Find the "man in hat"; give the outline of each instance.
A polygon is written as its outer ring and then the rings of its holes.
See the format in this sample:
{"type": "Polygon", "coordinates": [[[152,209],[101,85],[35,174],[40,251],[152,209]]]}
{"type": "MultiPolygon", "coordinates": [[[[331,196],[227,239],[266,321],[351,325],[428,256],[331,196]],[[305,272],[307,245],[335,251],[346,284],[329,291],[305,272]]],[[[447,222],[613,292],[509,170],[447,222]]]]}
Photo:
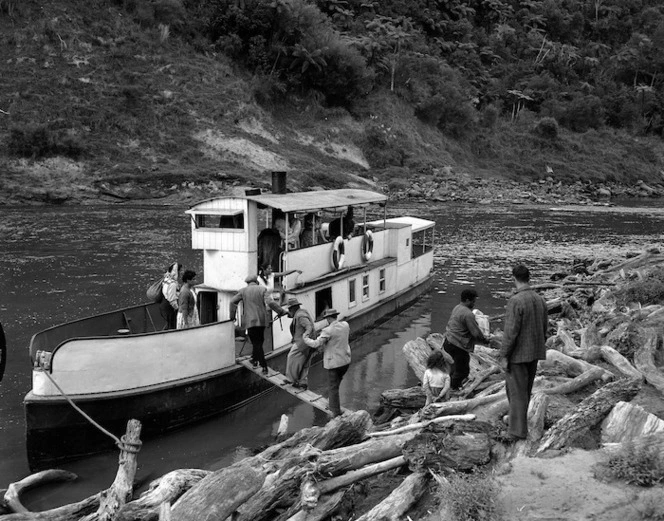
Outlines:
{"type": "Polygon", "coordinates": [[[243,323],[253,347],[251,361],[255,368],[259,363],[264,374],[269,374],[263,348],[265,329],[267,322],[267,307],[282,315],[286,313],[272,298],[266,287],[259,285],[256,274],[245,278],[246,286],[240,289],[230,302],[230,319],[235,320],[238,303],[243,302],[243,323]]]}
{"type": "Polygon", "coordinates": [[[309,366],[308,364],[311,353],[311,349],[304,343],[303,336],[306,332],[310,336],[313,331],[313,320],[310,315],[306,310],[301,308],[301,303],[294,297],[290,297],[287,302],[288,315],[292,318],[290,329],[292,336],[292,345],[287,358],[286,369],[286,383],[292,384],[293,386],[306,389],[309,366]]]}
{"type": "Polygon", "coordinates": [[[500,351],[501,365],[505,371],[506,390],[509,403],[509,416],[508,439],[513,440],[526,438],[528,433],[527,413],[538,362],[546,358],[546,341],[548,325],[548,312],[545,299],[534,291],[529,285],[530,273],[526,266],[518,265],[512,269],[512,277],[516,290],[507,303],[504,325],[504,334],[500,351]]]}
{"type": "Polygon", "coordinates": [[[349,336],[350,330],[347,322],[338,320],[339,313],[334,309],[327,309],[322,316],[328,321],[328,326],[324,327],[316,341],[309,338],[308,334],[304,333],[304,341],[309,347],[323,350],[323,366],[328,372],[328,393],[329,407],[334,418],[342,414],[340,405],[339,390],[341,382],[349,367],[351,360],[351,351],[349,343],[349,336]]]}

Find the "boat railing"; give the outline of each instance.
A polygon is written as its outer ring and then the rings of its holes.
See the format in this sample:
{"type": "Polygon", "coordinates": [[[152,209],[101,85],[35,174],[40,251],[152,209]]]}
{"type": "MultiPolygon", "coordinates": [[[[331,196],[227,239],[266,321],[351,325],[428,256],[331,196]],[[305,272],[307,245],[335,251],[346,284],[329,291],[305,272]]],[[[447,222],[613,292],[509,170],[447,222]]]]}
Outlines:
{"type": "Polygon", "coordinates": [[[73,338],[90,337],[97,337],[147,333],[164,330],[165,322],[159,313],[159,303],[150,303],[122,309],[54,326],[35,334],[31,340],[29,348],[30,355],[33,360],[37,351],[54,351],[56,347],[64,342],[73,338]]]}
{"type": "MultiPolygon", "coordinates": [[[[305,283],[318,279],[336,271],[333,261],[333,253],[335,249],[334,242],[327,242],[317,245],[299,249],[291,250],[283,254],[281,265],[282,272],[294,269],[300,269],[304,272],[301,276],[291,275],[285,278],[285,289],[294,288],[299,283],[305,283]]],[[[368,264],[385,258],[389,256],[387,241],[388,230],[381,226],[372,227],[372,250],[370,256],[364,255],[363,248],[366,239],[362,232],[344,241],[344,268],[350,268],[368,264]]]]}

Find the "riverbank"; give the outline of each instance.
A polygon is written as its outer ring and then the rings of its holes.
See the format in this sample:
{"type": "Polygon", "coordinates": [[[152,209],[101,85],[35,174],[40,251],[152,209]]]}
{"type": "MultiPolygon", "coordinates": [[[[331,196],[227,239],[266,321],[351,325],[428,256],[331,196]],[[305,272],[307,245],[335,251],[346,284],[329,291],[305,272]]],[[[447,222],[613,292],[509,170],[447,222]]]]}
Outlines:
{"type": "MultiPolygon", "coordinates": [[[[505,519],[568,518],[618,520],[657,519],[664,511],[661,501],[662,485],[647,489],[624,483],[605,471],[618,447],[633,445],[636,455],[644,455],[642,442],[653,432],[659,432],[651,445],[664,437],[664,393],[660,338],[664,331],[664,250],[653,248],[639,255],[621,259],[597,258],[583,266],[585,273],[574,272],[546,286],[547,300],[552,301],[551,331],[546,362],[541,363],[532,429],[539,434],[515,445],[506,445],[500,434],[505,399],[500,390],[501,374],[483,369],[491,367],[492,350],[479,350],[464,399],[441,404],[440,411],[400,406],[402,420],[387,427],[361,411],[346,414],[322,427],[299,430],[289,439],[218,471],[199,471],[198,478],[169,498],[173,511],[183,514],[203,504],[216,508],[224,497],[228,508],[239,509],[241,519],[277,519],[304,519],[318,508],[327,508],[327,517],[338,514],[377,520],[388,504],[402,518],[435,520],[446,519],[450,491],[464,499],[454,480],[476,466],[494,470],[486,476],[496,483],[496,505],[503,510],[505,519]],[[238,473],[250,480],[230,505],[223,491],[236,485],[238,473]],[[394,498],[392,490],[411,490],[415,481],[417,493],[394,498]],[[389,451],[378,453],[367,449],[369,441],[389,451]],[[358,454],[373,454],[373,460],[363,460],[358,454]],[[541,396],[548,396],[548,406],[541,407],[541,396]],[[404,458],[381,467],[378,462],[404,458]],[[429,468],[444,481],[432,479],[429,468]],[[473,415],[473,419],[458,417],[460,413],[473,415]],[[405,425],[414,430],[396,432],[405,425]],[[336,507],[331,497],[339,496],[336,507]],[[211,482],[223,486],[210,488],[211,482]]],[[[634,456],[621,466],[647,476],[647,460],[634,456]]],[[[429,339],[416,343],[426,349],[432,348],[429,339]]],[[[422,399],[421,387],[411,391],[422,399]]],[[[655,472],[650,474],[656,481],[664,478],[655,472]]],[[[144,497],[130,509],[148,502],[144,497]]],[[[413,358],[403,349],[414,370],[413,358]]]]}
{"type": "MultiPolygon", "coordinates": [[[[434,170],[432,175],[415,175],[404,169],[392,169],[375,176],[362,176],[351,174],[338,174],[343,183],[334,186],[374,190],[387,193],[392,201],[437,203],[460,202],[488,205],[563,205],[612,206],[616,200],[626,199],[657,200],[664,198],[664,171],[659,182],[645,182],[641,180],[632,184],[606,183],[585,181],[563,182],[552,175],[535,182],[521,182],[507,179],[476,176],[457,172],[449,167],[434,170]]],[[[9,184],[0,199],[0,205],[63,205],[128,204],[167,205],[188,204],[214,196],[243,194],[246,189],[258,188],[265,192],[271,190],[271,181],[269,173],[249,179],[220,176],[204,181],[191,180],[178,183],[169,183],[162,179],[147,181],[133,180],[125,182],[90,182],[76,178],[64,183],[57,177],[42,177],[38,183],[28,184],[17,181],[9,184]]],[[[301,175],[289,175],[288,185],[291,192],[325,188],[321,186],[313,186],[301,175]]]]}

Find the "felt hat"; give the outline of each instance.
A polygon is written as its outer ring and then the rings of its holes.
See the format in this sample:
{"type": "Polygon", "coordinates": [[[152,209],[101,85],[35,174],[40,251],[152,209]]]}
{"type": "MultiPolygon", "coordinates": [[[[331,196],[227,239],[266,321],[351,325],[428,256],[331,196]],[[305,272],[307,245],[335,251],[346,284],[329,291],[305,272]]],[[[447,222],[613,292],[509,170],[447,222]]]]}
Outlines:
{"type": "Polygon", "coordinates": [[[325,312],[323,314],[323,318],[334,317],[338,316],[339,314],[339,312],[333,308],[332,308],[325,310],[325,312]]]}
{"type": "Polygon", "coordinates": [[[291,298],[288,298],[286,305],[288,308],[296,306],[300,306],[301,304],[298,300],[298,299],[294,297],[289,297],[291,298]]]}
{"type": "Polygon", "coordinates": [[[248,284],[254,282],[258,282],[257,275],[250,275],[245,278],[245,282],[248,284]]]}

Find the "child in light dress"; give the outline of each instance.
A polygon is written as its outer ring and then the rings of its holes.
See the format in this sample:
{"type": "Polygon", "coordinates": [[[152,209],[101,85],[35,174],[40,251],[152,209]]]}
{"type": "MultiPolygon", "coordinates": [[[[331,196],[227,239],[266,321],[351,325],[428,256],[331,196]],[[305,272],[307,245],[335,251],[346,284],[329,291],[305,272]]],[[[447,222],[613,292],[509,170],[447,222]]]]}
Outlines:
{"type": "Polygon", "coordinates": [[[442,351],[438,350],[434,350],[427,360],[426,368],[422,380],[422,386],[426,395],[426,405],[439,401],[446,401],[449,397],[450,383],[451,381],[450,376],[451,366],[442,351]]]}

